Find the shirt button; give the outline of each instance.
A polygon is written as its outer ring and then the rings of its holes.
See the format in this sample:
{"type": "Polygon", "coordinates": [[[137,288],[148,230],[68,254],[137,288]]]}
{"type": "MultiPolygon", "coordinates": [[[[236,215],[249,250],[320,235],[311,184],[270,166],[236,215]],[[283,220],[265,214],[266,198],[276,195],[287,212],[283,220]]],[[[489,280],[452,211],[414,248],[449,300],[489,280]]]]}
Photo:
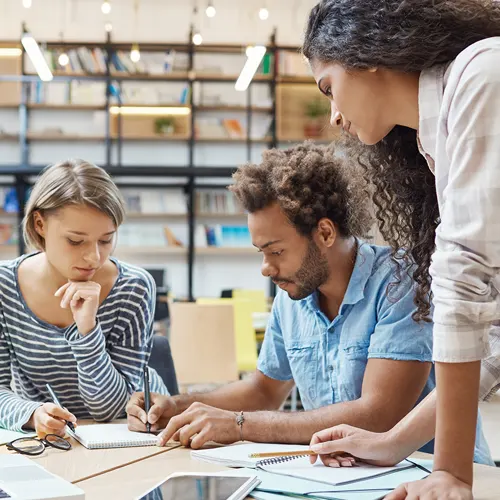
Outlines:
{"type": "Polygon", "coordinates": [[[334,371],[334,366],[333,365],[329,365],[328,369],[331,371],[334,371]]]}

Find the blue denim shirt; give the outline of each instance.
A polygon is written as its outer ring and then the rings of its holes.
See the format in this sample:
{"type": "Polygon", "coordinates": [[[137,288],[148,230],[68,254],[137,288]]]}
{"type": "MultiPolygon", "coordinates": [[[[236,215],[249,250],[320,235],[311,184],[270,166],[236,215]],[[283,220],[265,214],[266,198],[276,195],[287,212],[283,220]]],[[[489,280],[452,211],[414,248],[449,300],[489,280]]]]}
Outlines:
{"type": "MultiPolygon", "coordinates": [[[[352,275],[337,317],[331,322],[320,309],[317,292],[302,300],[295,301],[289,298],[286,292],[280,291],[276,296],[259,358],[258,369],[265,375],[276,380],[294,380],[298,388],[304,408],[308,410],[360,398],[364,374],[368,359],[373,358],[409,361],[432,362],[432,323],[416,323],[411,317],[416,308],[413,301],[415,285],[406,272],[401,272],[401,282],[397,285],[392,285],[395,281],[395,265],[391,259],[389,248],[360,242],[359,249],[352,275]]],[[[479,463],[493,464],[488,447],[482,432],[481,422],[478,418],[475,460],[479,463]]],[[[419,401],[427,396],[436,387],[433,368],[419,401]]],[[[433,441],[421,450],[433,453],[433,441]]]]}

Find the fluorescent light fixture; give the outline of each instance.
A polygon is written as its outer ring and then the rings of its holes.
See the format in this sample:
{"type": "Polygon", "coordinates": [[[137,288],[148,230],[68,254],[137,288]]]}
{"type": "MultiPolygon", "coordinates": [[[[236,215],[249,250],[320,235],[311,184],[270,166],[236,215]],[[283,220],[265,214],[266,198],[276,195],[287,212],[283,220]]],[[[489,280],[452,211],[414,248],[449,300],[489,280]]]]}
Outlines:
{"type": "Polygon", "coordinates": [[[53,79],[53,75],[46,62],[44,56],[41,51],[40,48],[35,40],[29,33],[25,33],[21,38],[21,42],[33,65],[38,74],[39,78],[43,81],[50,81],[53,79]]]}
{"type": "Polygon", "coordinates": [[[111,11],[111,5],[109,1],[104,1],[101,6],[101,9],[102,13],[106,15],[110,13],[111,11]]]}
{"type": "Polygon", "coordinates": [[[157,116],[159,115],[166,116],[164,115],[186,116],[190,114],[192,110],[188,107],[152,106],[110,106],[110,113],[114,115],[122,114],[123,115],[153,115],[157,116]]]}
{"type": "Polygon", "coordinates": [[[17,48],[11,47],[13,48],[1,47],[0,48],[0,57],[18,57],[22,55],[22,49],[17,47],[17,48]]]}
{"type": "Polygon", "coordinates": [[[69,63],[69,59],[68,55],[64,52],[59,55],[58,62],[61,66],[65,66],[69,63]]]}
{"type": "Polygon", "coordinates": [[[22,0],[22,4],[24,8],[28,9],[31,8],[32,4],[32,0],[22,0]]]}
{"type": "Polygon", "coordinates": [[[198,32],[196,32],[193,36],[192,40],[194,45],[201,45],[203,41],[202,35],[198,32]]]}
{"type": "Polygon", "coordinates": [[[255,46],[247,49],[247,60],[235,85],[235,89],[238,91],[245,91],[248,87],[254,76],[267,50],[265,46],[255,46]]]}
{"type": "Polygon", "coordinates": [[[267,20],[269,17],[269,12],[267,8],[264,7],[259,10],[259,18],[263,21],[267,20]]]}

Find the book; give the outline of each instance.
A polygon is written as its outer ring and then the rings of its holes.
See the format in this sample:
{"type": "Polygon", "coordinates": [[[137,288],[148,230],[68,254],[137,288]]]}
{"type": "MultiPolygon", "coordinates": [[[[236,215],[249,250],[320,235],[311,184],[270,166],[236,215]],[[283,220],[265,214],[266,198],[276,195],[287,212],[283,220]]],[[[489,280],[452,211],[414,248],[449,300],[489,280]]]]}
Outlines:
{"type": "Polygon", "coordinates": [[[68,429],[68,434],[79,442],[87,449],[97,449],[120,448],[134,447],[157,446],[157,436],[152,434],[135,432],[128,430],[127,424],[96,424],[77,427],[75,433],[68,429]]]}

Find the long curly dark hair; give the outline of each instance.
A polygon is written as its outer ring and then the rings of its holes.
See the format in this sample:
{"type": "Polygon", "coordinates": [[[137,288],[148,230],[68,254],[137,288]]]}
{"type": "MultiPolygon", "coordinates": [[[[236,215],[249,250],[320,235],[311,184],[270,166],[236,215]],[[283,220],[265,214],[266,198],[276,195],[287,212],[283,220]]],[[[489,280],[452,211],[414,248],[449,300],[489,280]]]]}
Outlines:
{"type": "MultiPolygon", "coordinates": [[[[347,69],[360,70],[379,67],[405,72],[418,72],[436,65],[450,62],[469,45],[486,38],[500,35],[500,2],[492,0],[323,0],[310,11],[302,52],[309,61],[317,60],[323,63],[339,63],[347,69]]],[[[429,320],[431,293],[429,267],[435,247],[435,231],[440,219],[434,178],[417,146],[417,131],[397,125],[384,139],[374,146],[366,146],[353,139],[343,138],[347,154],[356,157],[374,185],[373,200],[381,234],[392,247],[394,259],[400,263],[414,261],[412,276],[417,284],[415,299],[417,310],[412,317],[417,321],[429,320]]]]}

